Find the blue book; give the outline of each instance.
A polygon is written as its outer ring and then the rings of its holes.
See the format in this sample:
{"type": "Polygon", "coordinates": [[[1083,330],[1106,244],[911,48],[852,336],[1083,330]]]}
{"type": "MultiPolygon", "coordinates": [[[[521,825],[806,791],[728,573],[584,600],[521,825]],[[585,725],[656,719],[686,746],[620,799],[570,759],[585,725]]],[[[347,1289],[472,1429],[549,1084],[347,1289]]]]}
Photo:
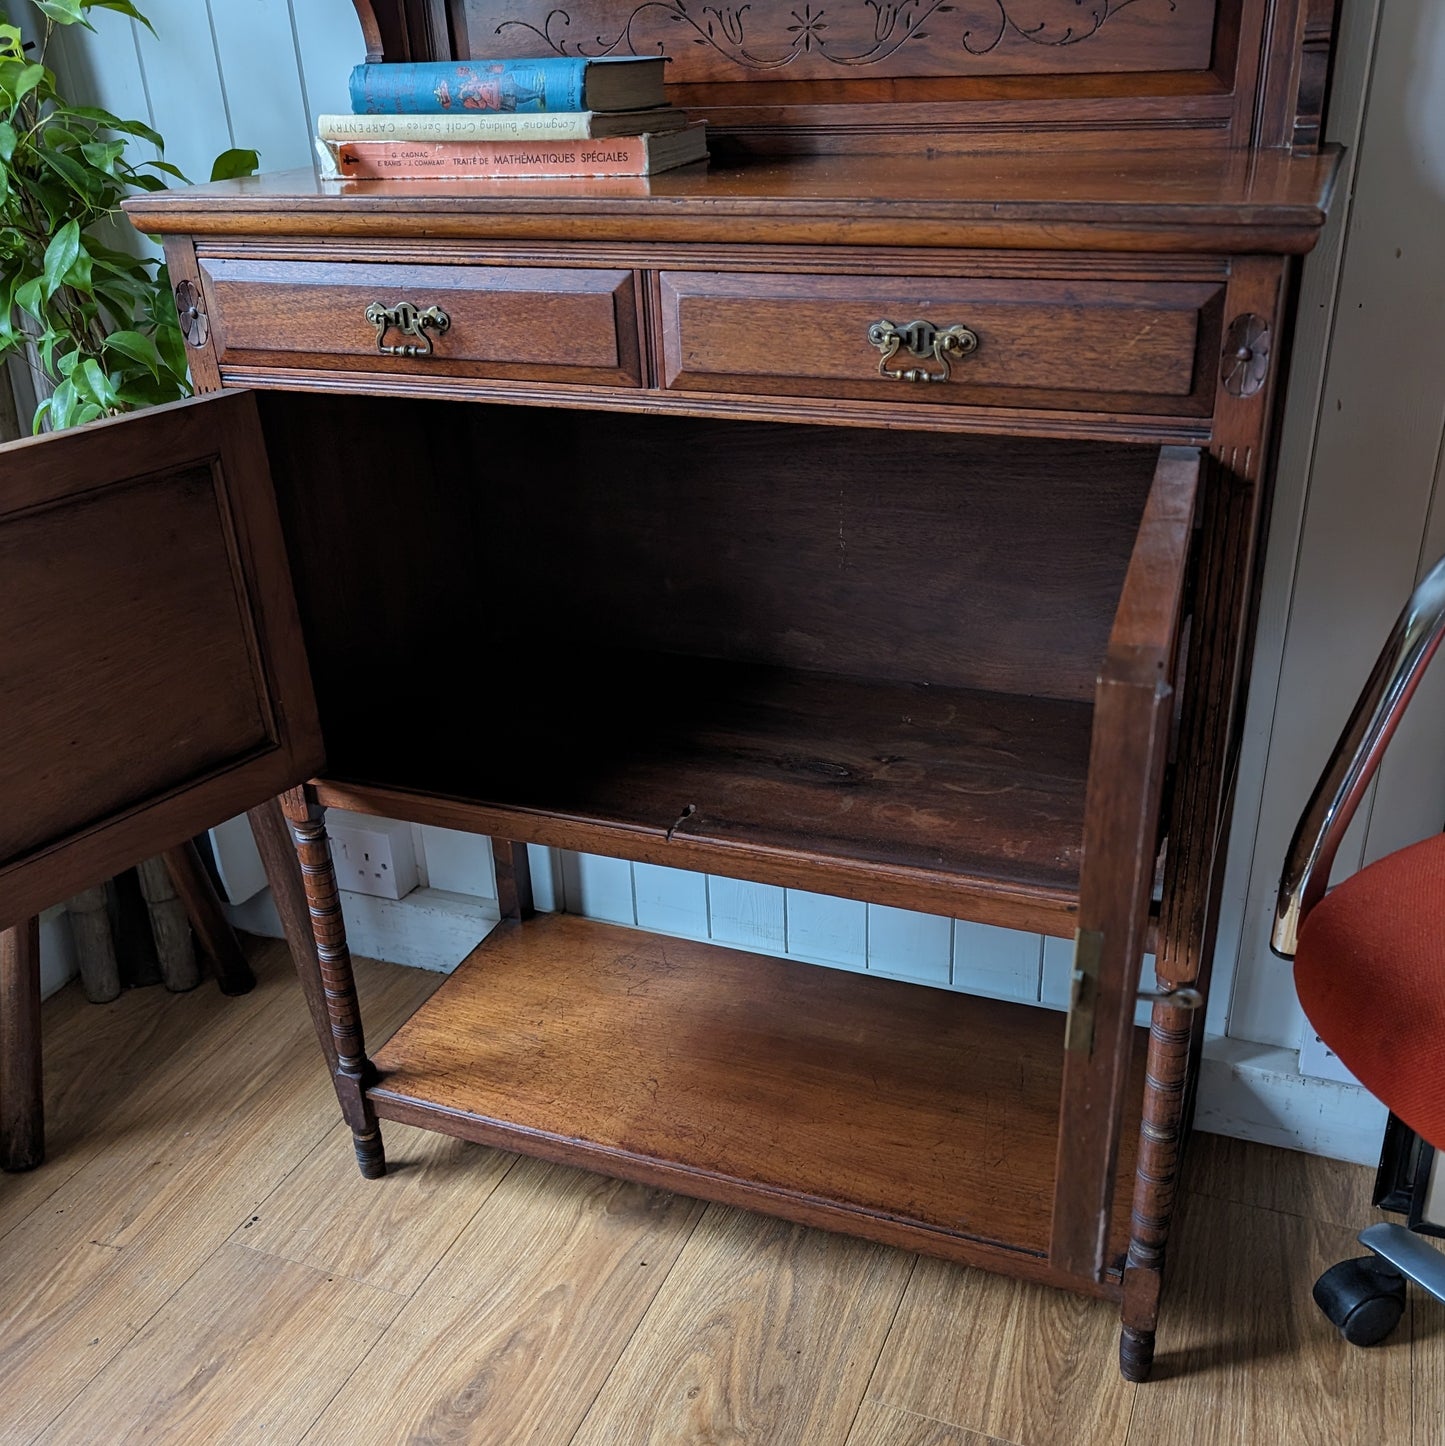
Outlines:
{"type": "Polygon", "coordinates": [[[351,103],[356,114],[532,113],[536,112],[623,111],[663,105],[664,56],[588,59],[572,57],[357,65],[350,78],[351,103]]]}

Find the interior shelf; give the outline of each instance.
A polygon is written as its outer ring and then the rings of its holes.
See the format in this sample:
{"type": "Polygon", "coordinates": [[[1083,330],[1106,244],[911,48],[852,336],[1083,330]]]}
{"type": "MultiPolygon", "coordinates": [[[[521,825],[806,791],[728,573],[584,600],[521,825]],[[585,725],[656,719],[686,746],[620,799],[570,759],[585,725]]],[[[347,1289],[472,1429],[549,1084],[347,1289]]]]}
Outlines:
{"type": "MultiPolygon", "coordinates": [[[[720,1201],[979,1264],[1000,1251],[1027,1258],[1010,1267],[1046,1280],[1065,1019],[1060,1014],[557,915],[501,925],[373,1058],[382,1078],[370,1091],[378,1115],[720,1201]]],[[[1138,1106],[1124,1128],[1107,1256],[1114,1267],[1126,1247],[1138,1106]]],[[[1137,1031],[1131,1101],[1141,1099],[1144,1034],[1137,1031]]]]}
{"type": "Polygon", "coordinates": [[[379,716],[374,740],[353,721],[343,752],[333,747],[320,797],[327,804],[474,829],[508,837],[888,902],[906,895],[910,905],[1020,928],[1068,935],[1076,907],[1092,710],[1088,703],[884,681],[664,655],[613,653],[528,682],[485,718],[486,745],[479,746],[477,717],[436,697],[423,706],[405,689],[406,716],[379,716]],[[397,732],[425,718],[425,732],[396,747],[397,732]]]}

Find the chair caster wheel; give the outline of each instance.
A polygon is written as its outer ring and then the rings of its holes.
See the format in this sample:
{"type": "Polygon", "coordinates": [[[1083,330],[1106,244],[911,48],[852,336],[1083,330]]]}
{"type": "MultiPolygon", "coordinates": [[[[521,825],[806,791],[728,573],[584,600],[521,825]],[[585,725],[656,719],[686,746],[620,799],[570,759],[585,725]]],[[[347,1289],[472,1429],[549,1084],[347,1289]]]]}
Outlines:
{"type": "Polygon", "coordinates": [[[1313,1286],[1313,1299],[1326,1317],[1337,1326],[1345,1340],[1354,1346],[1370,1346],[1383,1341],[1397,1326],[1403,1314],[1406,1297],[1406,1278],[1380,1257],[1372,1255],[1338,1263],[1322,1274],[1313,1286]]]}

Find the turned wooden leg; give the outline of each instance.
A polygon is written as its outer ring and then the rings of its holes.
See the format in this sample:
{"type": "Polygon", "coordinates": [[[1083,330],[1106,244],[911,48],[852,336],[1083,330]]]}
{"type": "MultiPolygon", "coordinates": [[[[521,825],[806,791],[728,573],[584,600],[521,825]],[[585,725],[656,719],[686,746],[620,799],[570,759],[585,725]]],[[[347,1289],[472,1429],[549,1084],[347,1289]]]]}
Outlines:
{"type": "Polygon", "coordinates": [[[494,859],[500,917],[504,920],[532,918],[534,911],[529,857],[526,844],[495,837],[491,839],[494,859]]]}
{"type": "Polygon", "coordinates": [[[1166,1245],[1177,1194],[1194,1017],[1192,1011],[1157,1002],[1153,1009],[1149,1037],[1144,1102],[1128,1249],[1123,1282],[1124,1294],[1121,1314],[1120,1369],[1127,1381],[1147,1381],[1152,1367],[1166,1245]]]}
{"type": "Polygon", "coordinates": [[[200,945],[212,963],[221,993],[230,996],[245,994],[254,988],[256,981],[233,930],[225,917],[219,897],[194,842],[189,840],[162,856],[200,945]]]}
{"type": "Polygon", "coordinates": [[[0,1167],[7,1171],[24,1171],[40,1165],[44,1158],[44,1127],[40,1015],[39,922],[37,917],[0,933],[0,1167]]]}
{"type": "Polygon", "coordinates": [[[379,1125],[365,1091],[374,1078],[374,1069],[366,1055],[362,1023],[339,897],[339,891],[324,825],[324,809],[308,801],[303,790],[294,790],[282,796],[281,805],[292,834],[313,934],[321,986],[336,1056],[333,1078],[344,1117],[352,1130],[358,1164],[364,1177],[375,1178],[384,1175],[386,1167],[379,1125]]]}
{"type": "Polygon", "coordinates": [[[338,1069],[336,1046],[332,1033],[308,904],[293,839],[279,800],[274,799],[249,811],[247,815],[309,1012],[330,1071],[335,1075],[338,1069]]]}

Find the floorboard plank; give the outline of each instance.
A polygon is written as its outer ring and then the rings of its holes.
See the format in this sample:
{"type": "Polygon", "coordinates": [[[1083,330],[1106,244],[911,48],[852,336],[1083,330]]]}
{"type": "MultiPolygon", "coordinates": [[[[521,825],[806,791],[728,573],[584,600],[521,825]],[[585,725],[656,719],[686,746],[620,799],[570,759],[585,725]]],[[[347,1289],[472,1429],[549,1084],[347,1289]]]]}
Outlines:
{"type": "Polygon", "coordinates": [[[208,1260],[109,1363],[40,1439],[44,1446],[96,1446],[97,1442],[155,1441],[187,1446],[248,1442],[288,1443],[300,1438],[404,1304],[400,1296],[325,1271],[226,1245],[208,1260]]]}
{"type": "Polygon", "coordinates": [[[1195,1133],[1189,1141],[1183,1187],[1193,1194],[1299,1215],[1323,1223],[1357,1230],[1382,1217],[1371,1204],[1375,1169],[1211,1134],[1195,1133]]]}
{"type": "Polygon", "coordinates": [[[868,1397],[878,1402],[1026,1446],[1115,1446],[1125,1440],[1135,1388],[1122,1381],[1116,1367],[1117,1306],[932,1260],[921,1259],[888,1337],[868,1397]]]}
{"type": "Polygon", "coordinates": [[[1313,1446],[1353,1446],[1410,1440],[1410,1337],[1407,1329],[1368,1351],[1348,1346],[1312,1303],[1312,1282],[1330,1264],[1363,1253],[1350,1230],[1281,1212],[1187,1197],[1182,1214],[1187,1248],[1180,1250],[1164,1301],[1154,1380],[1138,1392],[1128,1446],[1232,1446],[1241,1442],[1306,1442],[1313,1446]]]}
{"type": "Polygon", "coordinates": [[[384,1126],[388,1168],[383,1180],[363,1180],[355,1164],[350,1128],[341,1123],[328,1135],[235,1232],[233,1242],[265,1253],[317,1267],[405,1295],[413,1294],[515,1162],[515,1156],[396,1123],[384,1126]]]}
{"type": "Polygon", "coordinates": [[[845,1446],[1013,1446],[1001,1440],[865,1399],[845,1446]]]}
{"type": "Polygon", "coordinates": [[[476,1442],[493,1446],[559,1446],[570,1439],[687,1239],[704,1207],[685,1198],[525,1159],[497,1185],[458,1240],[365,1360],[344,1392],[305,1438],[308,1446],[392,1446],[401,1441],[476,1442]]]}
{"type": "Polygon", "coordinates": [[[773,1446],[815,1446],[844,1442],[913,1264],[910,1254],[713,1205],[696,1230],[571,1446],[757,1442],[773,1446]]]}

